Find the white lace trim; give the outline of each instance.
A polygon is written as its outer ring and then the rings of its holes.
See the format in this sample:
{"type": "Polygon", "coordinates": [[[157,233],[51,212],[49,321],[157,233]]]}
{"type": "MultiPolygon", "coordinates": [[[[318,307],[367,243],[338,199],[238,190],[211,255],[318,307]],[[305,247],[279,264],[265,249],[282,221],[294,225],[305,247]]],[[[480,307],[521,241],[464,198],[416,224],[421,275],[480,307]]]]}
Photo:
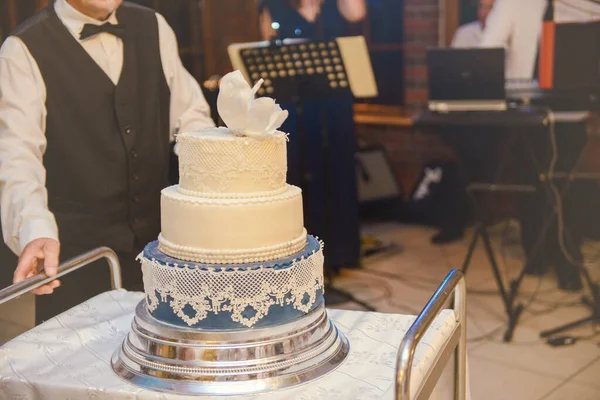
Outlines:
{"type": "Polygon", "coordinates": [[[174,258],[192,262],[212,264],[238,264],[268,261],[286,257],[299,252],[306,246],[307,231],[304,228],[302,234],[297,238],[292,241],[272,246],[251,249],[233,250],[221,250],[203,249],[194,247],[178,245],[171,242],[166,239],[160,234],[158,238],[159,244],[159,249],[164,253],[174,258]]]}
{"type": "Polygon", "coordinates": [[[199,193],[207,193],[220,194],[226,192],[232,193],[249,192],[262,192],[276,190],[285,185],[287,169],[286,142],[286,136],[280,135],[266,139],[244,138],[232,136],[230,140],[216,140],[210,137],[180,136],[178,140],[179,150],[179,160],[180,186],[186,190],[199,193]]]}
{"type": "Polygon", "coordinates": [[[142,256],[138,256],[142,264],[143,278],[147,304],[149,311],[155,311],[160,301],[166,302],[169,295],[172,299],[170,306],[175,314],[190,326],[205,319],[211,312],[217,314],[222,311],[231,312],[231,319],[249,328],[268,315],[271,306],[292,305],[294,309],[308,313],[317,299],[317,292],[323,289],[323,243],[320,248],[309,256],[295,260],[289,268],[280,269],[260,267],[256,269],[244,269],[234,268],[228,269],[203,268],[188,265],[168,266],[142,256]],[[190,317],[182,311],[189,305],[196,314],[190,317]],[[254,316],[250,318],[243,317],[243,313],[249,308],[254,311],[254,316]]]}

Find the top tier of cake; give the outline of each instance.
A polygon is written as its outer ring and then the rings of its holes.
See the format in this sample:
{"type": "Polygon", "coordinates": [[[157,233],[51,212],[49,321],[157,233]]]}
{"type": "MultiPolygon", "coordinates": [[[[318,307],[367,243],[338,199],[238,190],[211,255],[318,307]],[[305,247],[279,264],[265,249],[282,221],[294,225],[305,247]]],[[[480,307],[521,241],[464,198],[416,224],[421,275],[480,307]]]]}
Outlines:
{"type": "Polygon", "coordinates": [[[182,133],[177,138],[179,153],[179,165],[180,179],[178,191],[189,196],[209,198],[232,198],[265,197],[281,194],[287,190],[286,181],[287,166],[286,151],[286,134],[278,133],[268,138],[237,137],[228,128],[216,128],[207,131],[182,133]]]}

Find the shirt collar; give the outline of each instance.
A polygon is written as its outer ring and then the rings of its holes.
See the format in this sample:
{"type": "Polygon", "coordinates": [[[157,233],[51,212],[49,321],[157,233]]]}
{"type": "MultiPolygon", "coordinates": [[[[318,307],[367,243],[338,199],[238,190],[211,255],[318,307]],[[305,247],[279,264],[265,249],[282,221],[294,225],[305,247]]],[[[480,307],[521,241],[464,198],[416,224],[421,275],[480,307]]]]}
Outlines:
{"type": "Polygon", "coordinates": [[[103,21],[97,20],[81,13],[74,8],[65,0],[56,0],[55,5],[55,11],[59,18],[71,33],[78,39],[84,25],[87,24],[101,25],[107,22],[114,24],[118,23],[116,15],[114,11],[107,20],[103,21]]]}

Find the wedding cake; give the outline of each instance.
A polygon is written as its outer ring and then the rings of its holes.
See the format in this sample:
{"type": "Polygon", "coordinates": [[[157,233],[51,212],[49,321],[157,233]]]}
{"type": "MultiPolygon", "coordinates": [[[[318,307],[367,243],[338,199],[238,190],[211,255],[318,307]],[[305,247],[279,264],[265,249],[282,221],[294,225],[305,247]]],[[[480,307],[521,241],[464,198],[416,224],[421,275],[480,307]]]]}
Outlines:
{"type": "Polygon", "coordinates": [[[272,327],[292,322],[323,305],[323,243],[308,234],[303,225],[302,193],[299,188],[286,183],[287,163],[287,134],[278,131],[288,115],[270,98],[254,99],[261,82],[251,89],[240,72],[236,71],[223,77],[217,105],[219,113],[227,127],[184,133],[177,136],[180,179],[179,184],[163,190],[161,200],[161,233],[155,242],[148,244],[140,256],[148,312],[158,321],[182,327],[206,330],[225,330],[272,327]]]}
{"type": "Polygon", "coordinates": [[[303,225],[302,191],[286,183],[286,134],[278,131],[288,115],[271,98],[254,99],[261,82],[251,88],[239,71],[223,76],[217,104],[219,113],[227,127],[177,135],[180,178],[179,184],[164,189],[161,198],[161,232],[156,241],[149,243],[139,256],[142,266],[145,297],[137,306],[130,331],[111,359],[112,370],[123,380],[147,389],[184,395],[224,395],[241,396],[293,387],[324,376],[342,364],[349,354],[349,342],[328,317],[323,300],[323,243],[308,234],[303,225]]]}

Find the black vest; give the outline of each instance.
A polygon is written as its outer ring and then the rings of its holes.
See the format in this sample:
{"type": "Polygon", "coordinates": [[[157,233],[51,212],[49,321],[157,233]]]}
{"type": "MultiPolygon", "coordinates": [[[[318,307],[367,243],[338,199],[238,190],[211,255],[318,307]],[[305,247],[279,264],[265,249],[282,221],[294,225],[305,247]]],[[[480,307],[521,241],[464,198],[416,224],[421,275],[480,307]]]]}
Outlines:
{"type": "Polygon", "coordinates": [[[14,34],[24,42],[40,69],[47,91],[46,106],[47,110],[46,127],[47,148],[44,157],[49,208],[54,214],[58,223],[60,239],[63,244],[87,247],[108,246],[117,251],[130,251],[148,241],[154,240],[160,230],[160,191],[168,185],[170,92],[163,72],[160,54],[157,19],[154,11],[124,2],[117,12],[117,18],[125,27],[123,67],[119,82],[116,86],[87,53],[62,23],[51,5],[24,23],[14,34]]]}

